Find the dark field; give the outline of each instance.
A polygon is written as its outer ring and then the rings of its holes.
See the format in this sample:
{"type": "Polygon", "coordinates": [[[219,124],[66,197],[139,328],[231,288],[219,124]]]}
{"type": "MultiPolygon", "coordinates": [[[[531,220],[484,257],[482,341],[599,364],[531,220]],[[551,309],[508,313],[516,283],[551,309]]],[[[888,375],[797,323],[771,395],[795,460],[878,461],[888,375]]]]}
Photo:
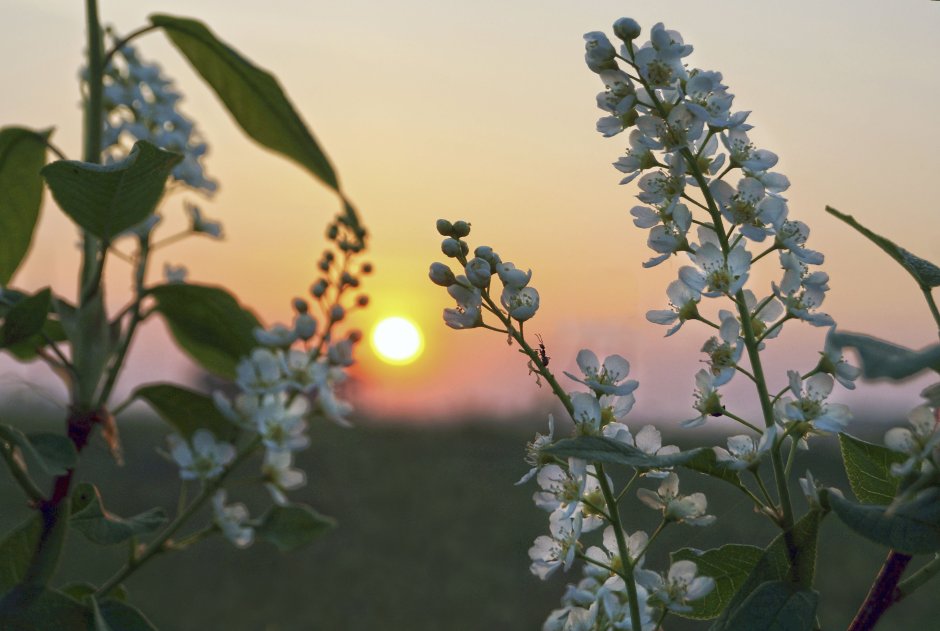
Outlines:
{"type": "MultiPolygon", "coordinates": [[[[545,431],[542,423],[498,425],[482,423],[432,428],[371,423],[346,431],[321,422],[312,428],[313,446],[301,454],[300,463],[308,472],[308,486],[293,496],[336,518],[340,526],[297,554],[284,555],[265,543],[241,552],[217,536],[187,551],[159,557],[128,581],[130,596],[161,630],[355,630],[463,631],[537,629],[558,600],[567,582],[579,579],[575,569],[544,584],[529,573],[527,551],[534,537],[547,532],[547,516],[530,502],[535,482],[520,488],[512,485],[528,468],[522,461],[524,445],[537,429],[545,431]]],[[[132,421],[121,424],[127,466],[119,470],[97,442],[84,456],[79,477],[99,485],[107,507],[118,514],[131,515],[158,504],[173,512],[178,484],[174,467],[155,452],[166,432],[157,422],[132,421]]],[[[824,524],[820,549],[818,586],[823,595],[820,617],[823,629],[844,629],[864,595],[885,553],[852,533],[830,516],[824,524]]],[[[736,492],[716,488],[712,482],[688,471],[682,477],[683,492],[705,491],[718,522],[710,528],[671,527],[648,556],[647,567],[663,569],[667,549],[688,546],[705,549],[729,542],[765,544],[775,535],[769,523],[750,512],[736,492]]],[[[100,548],[74,533],[58,581],[103,580],[121,564],[125,548],[100,548]]],[[[929,584],[888,614],[879,629],[935,629],[940,613],[937,584],[929,584]]],[[[5,532],[28,514],[5,472],[0,477],[0,527],[5,532]]],[[[811,468],[816,478],[846,489],[833,440],[827,441],[811,468]]],[[[655,527],[657,514],[635,502],[624,514],[628,530],[655,527]]],[[[259,494],[231,489],[230,495],[260,509],[259,494]]],[[[671,631],[704,627],[672,618],[665,625],[671,631]]],[[[682,448],[705,437],[694,430],[681,436],[682,448]]],[[[856,431],[875,441],[881,430],[856,431]]],[[[245,477],[255,476],[256,467],[247,467],[245,477]]],[[[806,471],[805,457],[794,470],[806,471]]],[[[795,500],[802,511],[802,497],[797,490],[795,500]]]]}

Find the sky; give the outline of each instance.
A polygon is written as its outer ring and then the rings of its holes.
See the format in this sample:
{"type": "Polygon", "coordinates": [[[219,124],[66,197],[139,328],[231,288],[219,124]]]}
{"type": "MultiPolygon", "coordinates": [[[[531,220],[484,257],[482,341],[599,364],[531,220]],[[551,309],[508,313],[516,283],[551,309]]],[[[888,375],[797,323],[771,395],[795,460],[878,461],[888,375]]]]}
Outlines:
{"type": "MultiPolygon", "coordinates": [[[[722,72],[739,109],[751,110],[752,140],[781,156],[776,169],[790,177],[789,215],[811,225],[810,247],[825,252],[831,290],[824,309],[846,330],[865,332],[919,349],[937,338],[921,294],[903,271],[873,246],[822,211],[829,203],[924,258],[940,260],[940,221],[935,195],[940,133],[934,108],[939,100],[940,5],[925,0],[758,3],[750,1],[607,2],[399,0],[216,2],[206,0],[127,2],[101,0],[101,18],[126,34],[154,11],[202,19],[224,40],[276,76],[329,155],[371,233],[369,258],[377,268],[365,287],[373,302],[350,323],[367,330],[384,315],[412,318],[424,332],[427,347],[419,360],[408,366],[386,366],[362,345],[351,395],[357,408],[371,415],[442,421],[472,415],[504,417],[551,409],[550,392],[536,387],[516,349],[492,331],[449,331],[440,320],[450,298],[427,280],[428,265],[443,258],[433,223],[440,217],[471,221],[470,245],[489,245],[518,267],[532,269],[542,308],[526,330],[541,333],[557,370],[573,370],[579,348],[628,357],[639,386],[635,416],[666,421],[688,418],[706,330],[689,325],[671,339],[643,317],[647,310],[666,308],[665,288],[686,261],[675,258],[653,270],[644,270],[646,232],[631,225],[636,186],[617,186],[621,175],[610,166],[626,147],[626,136],[604,139],[594,129],[599,79],[583,65],[583,32],[605,30],[627,10],[645,29],[662,20],[695,47],[689,64],[722,72]]],[[[157,255],[154,283],[164,262],[187,265],[191,281],[226,285],[268,323],[290,319],[290,302],[314,281],[324,225],[339,208],[335,197],[300,168],[259,148],[242,135],[205,86],[159,32],[136,41],[142,55],[159,61],[186,96],[181,110],[196,120],[211,149],[205,164],[222,189],[210,200],[191,195],[169,201],[164,211],[169,232],[186,224],[180,203],[187,198],[225,225],[225,243],[193,238],[157,255]]],[[[84,43],[82,3],[0,0],[1,122],[56,130],[55,141],[72,157],[80,155],[81,120],[76,78],[84,43]]],[[[75,231],[47,199],[32,252],[13,284],[27,290],[47,285],[72,296],[77,258],[75,231]]],[[[152,322],[134,348],[123,391],[144,380],[191,380],[194,368],[182,355],[169,351],[163,324],[152,322]]],[[[772,385],[785,385],[785,371],[815,366],[824,331],[789,323],[766,357],[772,385]]],[[[914,405],[927,379],[897,385],[866,384],[835,399],[877,415],[899,415],[914,405]]],[[[0,364],[0,387],[15,397],[60,397],[38,366],[18,367],[5,359],[0,364]]],[[[118,269],[109,277],[113,307],[123,304],[131,280],[118,269]]],[[[753,274],[763,288],[780,273],[770,262],[753,274]]],[[[736,383],[728,393],[750,397],[746,384],[736,383]]]]}

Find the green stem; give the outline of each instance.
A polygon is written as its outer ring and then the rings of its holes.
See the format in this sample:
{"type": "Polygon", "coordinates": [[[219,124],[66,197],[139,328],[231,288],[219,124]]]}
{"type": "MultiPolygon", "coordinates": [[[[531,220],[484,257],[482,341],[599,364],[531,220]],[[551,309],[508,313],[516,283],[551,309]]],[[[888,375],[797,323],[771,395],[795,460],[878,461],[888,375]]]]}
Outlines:
{"type": "Polygon", "coordinates": [[[932,295],[931,287],[920,287],[928,304],[931,313],[938,328],[938,335],[940,335],[940,310],[932,295]]]}
{"type": "Polygon", "coordinates": [[[261,439],[256,437],[236,457],[229,466],[215,479],[206,483],[201,492],[154,540],[150,542],[136,558],[130,560],[115,574],[98,588],[94,594],[96,598],[102,598],[156,555],[169,549],[167,542],[185,523],[221,486],[228,475],[233,471],[261,445],[261,439]]]}
{"type": "Polygon", "coordinates": [[[758,472],[753,470],[751,472],[754,477],[757,484],[766,502],[768,507],[772,507],[775,505],[762,478],[758,472]]]}
{"type": "Polygon", "coordinates": [[[149,257],[149,242],[145,239],[140,240],[140,250],[135,271],[134,288],[135,293],[134,300],[130,308],[130,321],[110,364],[107,379],[99,395],[96,407],[102,407],[106,405],[120,373],[123,367],[125,358],[136,331],[137,326],[143,320],[141,306],[145,293],[144,285],[149,257]]]}
{"type": "Polygon", "coordinates": [[[940,554],[935,554],[933,559],[918,569],[909,577],[898,584],[898,600],[912,593],[940,572],[940,554]]]}
{"type": "Polygon", "coordinates": [[[785,470],[786,479],[789,479],[791,474],[793,465],[795,461],[795,457],[798,449],[798,440],[791,435],[789,450],[785,470]]]}
{"type": "Polygon", "coordinates": [[[626,543],[617,503],[610,488],[602,463],[595,463],[599,485],[606,502],[611,523],[614,531],[623,570],[620,574],[626,584],[628,592],[632,629],[642,629],[637,590],[633,572],[634,564],[629,554],[629,549],[626,543]]]}
{"type": "MultiPolygon", "coordinates": [[[[86,0],[88,73],[87,90],[87,98],[84,109],[84,133],[83,160],[89,163],[100,164],[103,115],[103,57],[102,34],[98,12],[97,0],[86,0]]],[[[79,285],[82,289],[82,296],[86,296],[86,291],[91,285],[97,265],[98,240],[86,230],[83,234],[83,258],[79,285]]]]}
{"type": "Polygon", "coordinates": [[[759,434],[763,435],[764,431],[742,418],[726,410],[723,413],[723,415],[745,426],[759,434]]]}
{"type": "Polygon", "coordinates": [[[0,441],[0,454],[6,462],[10,470],[13,477],[32,502],[36,505],[45,498],[43,493],[29,475],[27,470],[22,465],[21,461],[14,456],[14,449],[12,444],[0,441]]]}
{"type": "Polygon", "coordinates": [[[153,25],[147,25],[136,30],[119,40],[108,50],[107,54],[105,54],[100,66],[102,70],[105,70],[115,54],[129,42],[138,37],[154,30],[156,30],[160,27],[153,25]]]}
{"type": "Polygon", "coordinates": [[[615,499],[615,501],[619,502],[627,491],[628,491],[639,477],[639,472],[635,470],[633,475],[620,492],[615,499]]]}

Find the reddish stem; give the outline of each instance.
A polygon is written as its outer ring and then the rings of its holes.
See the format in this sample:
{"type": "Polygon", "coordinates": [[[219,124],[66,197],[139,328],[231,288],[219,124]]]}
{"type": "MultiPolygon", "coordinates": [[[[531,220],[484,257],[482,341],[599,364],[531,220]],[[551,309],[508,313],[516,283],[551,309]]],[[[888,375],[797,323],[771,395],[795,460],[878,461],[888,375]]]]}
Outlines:
{"type": "Polygon", "coordinates": [[[900,593],[897,586],[912,557],[891,549],[866,599],[861,606],[847,631],[869,631],[873,629],[887,609],[900,599],[900,593]]]}

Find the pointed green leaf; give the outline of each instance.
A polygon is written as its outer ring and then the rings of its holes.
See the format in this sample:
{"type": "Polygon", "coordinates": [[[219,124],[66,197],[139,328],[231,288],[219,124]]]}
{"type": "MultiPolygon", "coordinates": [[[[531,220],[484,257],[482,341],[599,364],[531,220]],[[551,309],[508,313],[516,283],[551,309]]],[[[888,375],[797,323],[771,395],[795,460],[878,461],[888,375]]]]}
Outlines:
{"type": "Polygon", "coordinates": [[[700,620],[711,619],[720,615],[742,585],[764,553],[762,549],[754,546],[739,544],[728,544],[719,548],[705,551],[683,548],[670,554],[672,564],[683,559],[697,563],[698,575],[712,577],[715,581],[715,588],[705,597],[689,603],[692,608],[690,612],[675,612],[680,616],[700,620]]]}
{"type": "Polygon", "coordinates": [[[12,426],[0,424],[0,439],[19,448],[29,464],[37,464],[49,475],[62,475],[75,466],[77,455],[74,445],[70,439],[63,435],[46,432],[32,433],[27,435],[12,426]]]}
{"type": "Polygon", "coordinates": [[[0,347],[8,347],[26,340],[40,333],[45,325],[51,302],[51,292],[48,287],[33,295],[20,300],[7,311],[3,323],[0,327],[0,347]]]}
{"type": "Polygon", "coordinates": [[[685,461],[680,463],[681,467],[691,470],[723,480],[738,487],[743,487],[740,477],[739,472],[719,462],[713,449],[699,449],[684,453],[694,453],[693,457],[685,461]]]}
{"type": "Polygon", "coordinates": [[[100,165],[75,161],[57,161],[46,166],[41,172],[59,206],[76,224],[104,241],[110,241],[118,234],[138,224],[152,214],[164,192],[166,181],[175,165],[182,159],[181,155],[163,150],[146,141],[138,141],[125,159],[110,165],[100,165]]]}
{"type": "Polygon", "coordinates": [[[45,163],[46,142],[51,134],[52,129],[39,132],[19,127],[7,127],[0,130],[0,240],[0,286],[7,285],[28,251],[41,206],[42,186],[40,171],[45,163]]]}
{"type": "Polygon", "coordinates": [[[541,450],[545,453],[565,458],[572,457],[594,462],[601,462],[607,464],[618,464],[641,468],[657,468],[670,467],[683,464],[699,456],[702,448],[668,455],[651,455],[633,446],[602,436],[579,436],[560,440],[541,450]]]}
{"type": "Polygon", "coordinates": [[[792,584],[784,581],[771,581],[760,584],[735,611],[728,624],[728,628],[737,631],[812,631],[815,627],[816,610],[818,606],[819,594],[812,590],[800,589],[792,584]]]}
{"type": "Polygon", "coordinates": [[[234,297],[222,288],[204,285],[188,284],[167,284],[152,288],[149,292],[157,301],[156,310],[164,316],[178,345],[206,370],[228,378],[234,378],[237,363],[258,345],[253,332],[260,324],[253,314],[242,307],[234,297]]]}
{"type": "Polygon", "coordinates": [[[133,397],[146,401],[161,417],[181,434],[188,439],[199,429],[209,429],[218,439],[231,440],[239,429],[218,410],[209,396],[171,384],[153,384],[140,387],[134,392],[133,397]]]}
{"type": "Polygon", "coordinates": [[[0,542],[0,594],[7,592],[23,579],[35,553],[42,530],[42,524],[38,514],[34,514],[14,530],[6,534],[0,542]]]}
{"type": "Polygon", "coordinates": [[[885,505],[889,504],[897,494],[899,479],[892,475],[890,469],[892,464],[900,464],[906,460],[906,456],[881,446],[866,442],[846,434],[839,434],[840,446],[846,473],[855,496],[863,503],[885,505]]]}
{"type": "Polygon", "coordinates": [[[289,504],[287,505],[275,505],[264,515],[256,529],[256,535],[261,539],[272,543],[283,552],[291,551],[306,545],[336,525],[332,518],[320,514],[311,507],[301,504],[289,504]]]}
{"type": "Polygon", "coordinates": [[[850,215],[842,213],[828,205],[825,210],[855,229],[874,243],[907,270],[915,280],[919,286],[925,289],[940,286],[940,269],[934,264],[913,254],[884,237],[861,225],[850,215]]]}
{"type": "Polygon", "coordinates": [[[278,82],[271,74],[255,65],[229,45],[222,41],[201,22],[190,19],[157,14],[150,16],[151,23],[163,29],[167,36],[214,91],[222,103],[246,134],[263,146],[287,157],[306,169],[317,178],[334,190],[339,190],[338,179],[328,159],[288,99],[278,82]]]}
{"type": "Polygon", "coordinates": [[[87,631],[93,620],[89,610],[68,596],[58,591],[35,586],[18,585],[5,594],[0,600],[0,629],[12,631],[87,631]]]}
{"type": "Polygon", "coordinates": [[[839,348],[849,347],[855,348],[859,355],[863,377],[870,379],[887,378],[894,380],[906,379],[928,368],[940,373],[940,344],[929,346],[919,351],[916,351],[870,336],[832,330],[828,337],[830,343],[839,348]]]}
{"type": "Polygon", "coordinates": [[[922,554],[940,551],[940,489],[932,488],[921,493],[917,498],[890,511],[884,506],[857,504],[841,497],[835,493],[830,493],[829,500],[833,510],[846,525],[859,534],[873,541],[906,554],[922,554]]]}
{"type": "Polygon", "coordinates": [[[154,508],[130,518],[123,518],[110,513],[104,509],[99,492],[93,484],[83,483],[75,488],[72,497],[72,509],[70,525],[84,534],[90,541],[103,545],[111,545],[123,542],[132,537],[156,531],[167,522],[167,516],[162,508],[154,508]]]}
{"type": "MultiPolygon", "coordinates": [[[[60,322],[56,318],[55,310],[50,310],[40,331],[30,337],[11,344],[4,349],[22,361],[28,361],[36,357],[38,350],[48,345],[50,341],[58,343],[67,339],[60,322]]],[[[21,302],[31,297],[29,294],[13,289],[5,288],[0,299],[0,318],[6,318],[8,313],[21,302]]],[[[50,307],[53,298],[50,297],[50,307]]]]}
{"type": "Polygon", "coordinates": [[[818,510],[812,510],[797,521],[788,533],[781,533],[768,546],[742,585],[727,604],[721,615],[711,627],[709,631],[738,631],[729,622],[748,597],[764,583],[775,581],[795,581],[795,585],[807,590],[812,587],[815,571],[816,553],[819,527],[824,514],[818,510]],[[796,557],[791,559],[788,543],[788,539],[796,551],[796,557]]]}
{"type": "Polygon", "coordinates": [[[152,622],[139,610],[128,603],[109,598],[98,604],[100,616],[110,627],[114,631],[158,631],[152,622]]]}

